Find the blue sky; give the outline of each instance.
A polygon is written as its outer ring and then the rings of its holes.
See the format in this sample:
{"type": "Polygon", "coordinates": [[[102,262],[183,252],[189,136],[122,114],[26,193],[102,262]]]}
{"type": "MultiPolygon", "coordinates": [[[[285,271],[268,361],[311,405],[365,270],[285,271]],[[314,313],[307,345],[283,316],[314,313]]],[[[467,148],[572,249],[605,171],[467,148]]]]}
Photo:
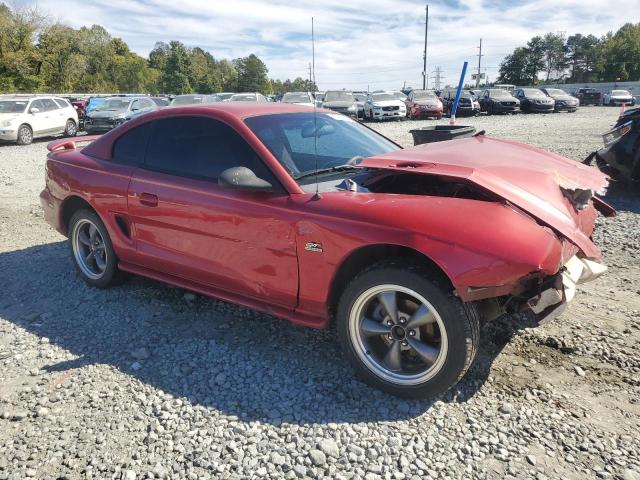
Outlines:
{"type": "MultiPolygon", "coordinates": [[[[412,86],[421,85],[422,55],[424,36],[424,2],[409,0],[326,0],[225,0],[40,0],[36,2],[20,0],[13,5],[36,5],[53,19],[75,27],[100,24],[116,36],[122,37],[135,52],[146,56],[157,41],[179,40],[190,46],[200,46],[218,58],[233,58],[255,53],[266,62],[271,77],[283,79],[308,76],[311,53],[310,31],[311,17],[315,17],[316,37],[316,79],[321,89],[345,88],[360,89],[399,88],[405,83],[412,86]]],[[[437,65],[442,69],[443,84],[456,83],[463,61],[470,61],[470,73],[477,70],[477,49],[479,38],[483,39],[483,70],[491,80],[497,76],[500,60],[515,47],[523,44],[532,36],[549,32],[604,34],[616,30],[627,21],[638,21],[639,0],[616,0],[614,9],[610,2],[601,0],[543,0],[531,1],[477,0],[471,1],[449,0],[445,1],[429,1],[428,71],[431,77],[437,65]]]]}

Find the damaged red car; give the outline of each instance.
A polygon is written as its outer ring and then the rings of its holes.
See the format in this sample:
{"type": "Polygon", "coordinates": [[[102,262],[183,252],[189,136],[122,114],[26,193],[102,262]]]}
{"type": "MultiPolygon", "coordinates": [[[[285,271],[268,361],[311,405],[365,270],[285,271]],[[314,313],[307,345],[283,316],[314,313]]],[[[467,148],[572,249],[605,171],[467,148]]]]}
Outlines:
{"type": "Polygon", "coordinates": [[[324,328],[335,323],[346,356],[362,379],[371,385],[402,397],[419,398],[436,395],[454,385],[472,364],[479,342],[479,324],[506,312],[530,310],[540,319],[555,317],[574,296],[577,284],[595,278],[605,271],[600,252],[591,239],[597,209],[609,216],[615,212],[596,196],[607,186],[607,177],[595,169],[527,145],[481,136],[405,149],[363,125],[332,111],[281,104],[233,102],[159,110],[136,118],[101,136],[51,142],[46,171],[46,186],[41,195],[46,220],[69,239],[70,254],[81,277],[91,286],[103,288],[120,283],[129,274],[141,275],[275,315],[306,326],[324,328]]]}

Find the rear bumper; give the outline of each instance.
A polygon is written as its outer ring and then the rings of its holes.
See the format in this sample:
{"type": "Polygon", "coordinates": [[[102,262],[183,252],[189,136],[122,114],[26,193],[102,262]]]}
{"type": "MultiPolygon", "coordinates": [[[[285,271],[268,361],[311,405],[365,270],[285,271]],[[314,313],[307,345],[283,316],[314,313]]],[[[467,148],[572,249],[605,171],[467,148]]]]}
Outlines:
{"type": "Polygon", "coordinates": [[[534,314],[539,322],[550,320],[560,315],[570,301],[576,296],[577,285],[594,280],[606,272],[607,267],[601,263],[573,256],[564,266],[561,272],[550,280],[539,293],[528,300],[526,305],[534,314]]]}

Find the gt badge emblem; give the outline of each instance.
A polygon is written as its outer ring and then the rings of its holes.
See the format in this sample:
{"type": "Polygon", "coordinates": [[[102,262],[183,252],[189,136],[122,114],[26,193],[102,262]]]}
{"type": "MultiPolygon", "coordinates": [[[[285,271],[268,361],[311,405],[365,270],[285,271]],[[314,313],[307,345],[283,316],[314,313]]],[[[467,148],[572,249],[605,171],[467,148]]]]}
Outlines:
{"type": "Polygon", "coordinates": [[[322,246],[320,243],[312,242],[307,242],[305,246],[305,250],[315,252],[321,252],[323,251],[322,246]]]}

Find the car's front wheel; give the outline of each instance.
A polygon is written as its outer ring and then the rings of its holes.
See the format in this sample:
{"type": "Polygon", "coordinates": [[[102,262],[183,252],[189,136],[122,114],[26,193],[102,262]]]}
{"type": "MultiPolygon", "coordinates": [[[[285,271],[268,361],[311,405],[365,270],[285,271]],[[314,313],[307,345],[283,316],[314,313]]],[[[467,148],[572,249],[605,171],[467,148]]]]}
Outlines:
{"type": "Polygon", "coordinates": [[[99,288],[104,288],[118,284],[126,278],[126,274],[118,269],[118,259],[113,248],[111,240],[104,224],[95,212],[83,209],[73,214],[68,224],[69,243],[73,259],[78,272],[84,281],[91,286],[99,288]]]}
{"type": "Polygon", "coordinates": [[[425,273],[400,264],[380,264],[361,273],[349,284],[341,298],[337,311],[337,328],[344,352],[360,377],[370,385],[401,397],[410,398],[432,397],[445,391],[455,384],[466,372],[474,359],[479,339],[478,317],[474,309],[463,303],[444,287],[429,279],[425,273]]]}

